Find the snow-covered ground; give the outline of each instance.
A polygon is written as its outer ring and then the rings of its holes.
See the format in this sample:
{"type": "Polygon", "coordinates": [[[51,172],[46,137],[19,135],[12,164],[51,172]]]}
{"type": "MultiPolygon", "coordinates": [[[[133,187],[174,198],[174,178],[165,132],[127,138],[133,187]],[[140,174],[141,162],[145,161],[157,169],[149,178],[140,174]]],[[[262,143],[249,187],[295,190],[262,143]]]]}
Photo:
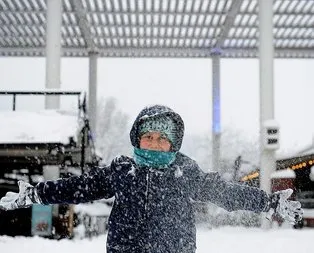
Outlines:
{"type": "MultiPolygon", "coordinates": [[[[306,253],[313,252],[314,248],[313,240],[314,236],[314,230],[310,229],[297,230],[289,229],[274,229],[266,231],[259,229],[253,229],[224,227],[224,228],[209,230],[204,228],[198,229],[197,240],[198,248],[196,253],[270,253],[274,252],[279,253],[306,253]]],[[[23,252],[42,253],[68,252],[83,253],[87,252],[100,253],[106,253],[105,246],[106,235],[92,239],[72,240],[65,239],[60,241],[49,240],[37,237],[32,238],[18,237],[14,238],[4,236],[0,237],[0,246],[1,252],[19,253],[23,252]]]]}

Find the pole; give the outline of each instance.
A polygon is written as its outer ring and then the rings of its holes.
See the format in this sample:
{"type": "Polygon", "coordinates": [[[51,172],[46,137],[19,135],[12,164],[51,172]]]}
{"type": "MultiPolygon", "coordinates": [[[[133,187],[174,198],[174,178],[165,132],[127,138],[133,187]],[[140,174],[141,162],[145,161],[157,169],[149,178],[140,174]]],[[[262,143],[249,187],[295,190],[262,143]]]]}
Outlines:
{"type": "MultiPolygon", "coordinates": [[[[260,32],[259,41],[259,56],[260,90],[260,131],[262,131],[264,122],[274,118],[274,106],[273,71],[273,59],[274,55],[273,40],[273,0],[259,0],[259,28],[260,32]]],[[[275,169],[276,164],[275,157],[275,151],[265,149],[263,142],[263,136],[261,133],[260,136],[260,188],[269,193],[271,192],[271,174],[275,169]]],[[[262,217],[262,228],[269,228],[270,224],[268,220],[262,217]]]]}
{"type": "Polygon", "coordinates": [[[220,50],[214,50],[216,51],[212,51],[212,166],[211,170],[214,171],[219,171],[220,165],[220,143],[221,135],[220,102],[220,54],[221,54],[220,50]]]}
{"type": "Polygon", "coordinates": [[[16,109],[16,94],[14,94],[13,97],[13,111],[17,110],[16,109]]]}
{"type": "Polygon", "coordinates": [[[89,116],[91,129],[92,133],[96,134],[96,124],[97,118],[96,120],[97,114],[97,61],[98,57],[97,53],[90,53],[89,56],[89,92],[88,105],[88,109],[87,111],[89,116]]]}
{"type": "MultiPolygon", "coordinates": [[[[61,35],[62,13],[62,0],[47,0],[47,12],[46,43],[46,89],[60,89],[60,78],[61,56],[61,35]]],[[[43,167],[43,173],[45,180],[53,180],[60,177],[60,166],[50,166],[48,165],[43,167]]],[[[56,109],[60,108],[60,97],[57,95],[45,95],[45,109],[56,109]]],[[[52,209],[52,213],[53,217],[58,217],[59,213],[59,205],[53,205],[52,209]]]]}
{"type": "MultiPolygon", "coordinates": [[[[47,0],[47,16],[46,39],[46,89],[60,89],[60,77],[61,55],[61,35],[62,13],[62,0],[47,0]]],[[[58,109],[60,106],[60,96],[45,96],[45,109],[58,109]]]]}

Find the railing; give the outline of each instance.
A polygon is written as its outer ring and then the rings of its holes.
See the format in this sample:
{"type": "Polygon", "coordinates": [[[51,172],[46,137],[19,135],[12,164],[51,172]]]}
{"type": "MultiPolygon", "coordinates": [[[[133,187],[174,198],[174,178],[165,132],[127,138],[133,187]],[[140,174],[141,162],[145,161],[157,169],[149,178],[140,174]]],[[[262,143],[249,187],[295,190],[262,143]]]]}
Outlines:
{"type": "Polygon", "coordinates": [[[65,95],[76,96],[78,97],[78,102],[79,116],[82,120],[84,125],[82,129],[80,134],[81,142],[81,159],[80,166],[83,173],[85,167],[86,161],[86,157],[85,151],[87,147],[87,142],[91,142],[90,144],[93,162],[98,162],[97,155],[96,157],[95,150],[94,141],[92,137],[89,121],[87,114],[86,101],[86,93],[78,91],[59,91],[55,90],[51,91],[48,90],[44,91],[0,91],[0,95],[9,95],[13,96],[13,103],[12,108],[14,112],[16,109],[16,96],[35,95],[41,95],[45,96],[56,95],[61,96],[65,95]]]}
{"type": "Polygon", "coordinates": [[[16,99],[19,94],[19,96],[28,95],[41,95],[45,96],[56,95],[62,96],[63,95],[68,95],[73,96],[73,95],[78,97],[78,105],[79,107],[81,103],[80,99],[80,95],[83,93],[76,91],[0,91],[0,95],[9,95],[13,96],[13,103],[12,108],[14,112],[16,109],[16,99]]]}

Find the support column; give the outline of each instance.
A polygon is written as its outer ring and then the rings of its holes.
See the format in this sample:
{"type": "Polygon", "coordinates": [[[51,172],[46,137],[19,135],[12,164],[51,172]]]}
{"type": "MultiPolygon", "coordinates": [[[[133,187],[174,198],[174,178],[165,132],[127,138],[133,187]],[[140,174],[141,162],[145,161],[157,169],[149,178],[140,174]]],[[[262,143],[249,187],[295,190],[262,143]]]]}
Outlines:
{"type": "MultiPolygon", "coordinates": [[[[56,179],[60,178],[60,167],[57,165],[44,165],[43,168],[43,175],[45,180],[58,180],[56,179]]],[[[52,215],[55,217],[58,216],[59,211],[58,210],[58,205],[53,205],[52,211],[52,215]]]]}
{"type": "MultiPolygon", "coordinates": [[[[61,36],[62,14],[62,0],[47,0],[47,16],[46,39],[46,89],[60,89],[60,77],[61,55],[61,36]]],[[[45,96],[45,109],[56,109],[60,108],[60,96],[45,96]]]]}
{"type": "MultiPolygon", "coordinates": [[[[259,0],[259,55],[260,91],[260,133],[261,133],[266,120],[274,119],[274,99],[273,76],[273,59],[274,55],[273,40],[273,0],[259,0]]],[[[263,135],[260,134],[260,188],[269,193],[271,192],[271,174],[275,169],[276,165],[275,156],[275,150],[267,150],[263,144],[263,135]]],[[[269,221],[262,216],[262,228],[270,228],[269,221]]]]}
{"type": "MultiPolygon", "coordinates": [[[[60,89],[60,77],[61,55],[61,35],[62,13],[62,0],[47,0],[47,11],[46,44],[46,89],[60,89]]],[[[54,180],[60,177],[60,170],[59,166],[50,166],[48,165],[43,167],[43,175],[45,180],[54,180]]],[[[45,109],[60,109],[60,97],[56,96],[46,95],[45,98],[45,109]]],[[[52,210],[52,216],[57,217],[59,213],[59,209],[58,205],[53,205],[52,210]]]]}
{"type": "Polygon", "coordinates": [[[89,116],[91,129],[94,134],[96,134],[96,128],[97,108],[97,64],[98,54],[96,53],[90,53],[89,56],[89,90],[88,95],[89,93],[88,100],[88,114],[89,116]]]}
{"type": "Polygon", "coordinates": [[[211,170],[214,171],[219,171],[220,165],[220,149],[221,129],[221,123],[220,114],[221,116],[220,107],[220,58],[221,52],[218,50],[216,50],[212,52],[212,166],[211,170]]]}

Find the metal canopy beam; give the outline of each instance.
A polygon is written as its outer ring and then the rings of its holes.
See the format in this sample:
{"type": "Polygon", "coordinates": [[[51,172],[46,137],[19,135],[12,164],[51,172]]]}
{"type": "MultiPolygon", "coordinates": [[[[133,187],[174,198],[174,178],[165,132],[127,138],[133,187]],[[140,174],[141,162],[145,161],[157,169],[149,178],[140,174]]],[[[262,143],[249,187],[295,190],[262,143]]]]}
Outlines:
{"type": "Polygon", "coordinates": [[[223,25],[221,34],[217,40],[216,45],[213,47],[217,48],[221,48],[223,46],[224,42],[228,35],[231,28],[234,24],[235,19],[237,14],[238,14],[243,1],[244,0],[240,0],[236,1],[233,1],[230,9],[227,15],[224,25],[223,25]]]}
{"type": "MultiPolygon", "coordinates": [[[[163,57],[191,58],[198,57],[202,58],[211,57],[211,52],[206,49],[193,49],[187,48],[183,49],[177,48],[107,48],[105,49],[99,49],[98,52],[100,57],[154,57],[158,58],[163,57]]],[[[37,48],[15,48],[7,47],[5,48],[0,48],[0,56],[28,57],[32,56],[41,57],[45,56],[45,47],[37,48]]],[[[275,48],[275,54],[276,58],[314,58],[314,50],[309,48],[299,49],[301,48],[275,48]]],[[[223,58],[254,58],[258,57],[258,48],[223,48],[221,56],[223,58]]],[[[62,55],[66,57],[86,57],[89,55],[87,49],[75,48],[64,48],[62,50],[62,55]]]]}
{"type": "Polygon", "coordinates": [[[93,41],[91,31],[90,25],[86,17],[87,17],[87,15],[86,11],[83,6],[81,0],[70,0],[72,6],[74,6],[75,12],[77,14],[78,18],[78,22],[79,26],[81,29],[87,48],[89,52],[95,52],[97,51],[97,47],[93,41]]]}
{"type": "MultiPolygon", "coordinates": [[[[88,52],[99,51],[101,57],[210,57],[209,53],[213,48],[218,47],[222,49],[222,57],[240,58],[247,57],[257,57],[258,37],[258,0],[245,1],[241,0],[221,0],[217,1],[205,0],[194,1],[190,0],[163,0],[159,1],[147,0],[143,1],[119,0],[108,0],[104,1],[94,0],[62,0],[63,6],[61,37],[61,45],[65,56],[78,57],[88,57],[88,52]]],[[[38,0],[2,0],[0,4],[0,55],[13,56],[40,56],[44,55],[41,48],[45,46],[47,1],[38,0]],[[8,54],[3,53],[10,50],[8,54]]],[[[312,50],[314,46],[313,28],[314,20],[314,0],[297,0],[291,1],[273,0],[273,22],[274,44],[277,52],[274,56],[284,58],[313,58],[312,50]]]]}
{"type": "MultiPolygon", "coordinates": [[[[210,10],[190,11],[175,11],[167,10],[167,14],[172,15],[182,15],[189,14],[187,15],[193,14],[202,15],[213,15],[218,13],[215,11],[210,10]]],[[[142,10],[137,11],[125,10],[121,10],[119,11],[114,11],[114,14],[122,15],[126,14],[127,15],[133,14],[152,15],[156,15],[154,14],[161,15],[165,13],[166,12],[160,11],[151,10],[149,11],[142,10]]],[[[38,9],[34,10],[14,10],[14,13],[19,14],[44,14],[45,16],[46,10],[44,9],[38,9]]],[[[113,14],[113,12],[105,9],[103,10],[96,10],[92,11],[90,10],[86,10],[85,14],[94,14],[94,13],[99,15],[103,14],[105,15],[109,14],[113,14]]],[[[288,11],[284,10],[284,11],[277,10],[274,14],[275,15],[300,15],[300,12],[293,10],[288,11]]],[[[255,10],[253,11],[239,11],[239,14],[244,15],[258,15],[257,11],[255,10]]],[[[222,10],[219,14],[227,15],[229,12],[229,10],[222,10]]],[[[74,11],[68,10],[70,11],[66,11],[66,13],[71,14],[76,14],[76,11],[74,11]]],[[[6,14],[9,12],[1,10],[0,9],[0,14],[6,14]]],[[[303,10],[303,14],[307,13],[305,12],[307,11],[303,10]]],[[[305,1],[303,0],[299,0],[300,2],[305,1]]],[[[311,1],[313,0],[304,0],[306,1],[311,1]]],[[[74,0],[68,0],[71,1],[76,1],[74,0]]],[[[242,1],[244,0],[239,0],[242,1]]]]}

